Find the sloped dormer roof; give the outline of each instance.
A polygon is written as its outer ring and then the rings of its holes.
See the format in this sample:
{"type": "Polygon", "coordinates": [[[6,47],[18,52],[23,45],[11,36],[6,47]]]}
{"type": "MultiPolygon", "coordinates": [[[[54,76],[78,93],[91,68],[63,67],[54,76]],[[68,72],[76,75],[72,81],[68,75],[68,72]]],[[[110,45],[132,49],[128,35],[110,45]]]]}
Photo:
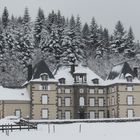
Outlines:
{"type": "Polygon", "coordinates": [[[51,79],[55,78],[54,77],[52,73],[49,68],[45,62],[45,61],[42,60],[38,63],[37,63],[33,69],[33,75],[32,79],[39,79],[41,74],[44,73],[48,74],[48,77],[51,79]]]}

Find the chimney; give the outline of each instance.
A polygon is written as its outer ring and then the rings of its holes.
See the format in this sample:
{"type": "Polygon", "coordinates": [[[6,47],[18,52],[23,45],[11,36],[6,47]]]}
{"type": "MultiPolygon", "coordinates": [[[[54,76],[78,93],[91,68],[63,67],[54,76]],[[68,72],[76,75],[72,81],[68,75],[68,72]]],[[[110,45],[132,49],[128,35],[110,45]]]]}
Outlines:
{"type": "Polygon", "coordinates": [[[72,64],[71,67],[71,75],[72,73],[72,76],[75,71],[75,64],[72,64]]]}
{"type": "Polygon", "coordinates": [[[134,67],[133,70],[134,74],[135,75],[133,76],[138,78],[138,67],[134,67]]]}
{"type": "Polygon", "coordinates": [[[29,82],[32,78],[32,65],[30,65],[32,64],[28,65],[28,75],[27,79],[29,82]]]}

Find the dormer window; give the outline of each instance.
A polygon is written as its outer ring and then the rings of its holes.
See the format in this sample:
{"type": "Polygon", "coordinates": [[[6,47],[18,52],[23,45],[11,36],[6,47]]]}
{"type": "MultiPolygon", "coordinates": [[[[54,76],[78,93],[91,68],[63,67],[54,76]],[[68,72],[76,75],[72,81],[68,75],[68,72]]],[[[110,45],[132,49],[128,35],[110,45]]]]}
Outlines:
{"type": "Polygon", "coordinates": [[[42,73],[40,76],[42,80],[43,81],[47,81],[48,79],[48,74],[46,73],[42,73]]]}
{"type": "Polygon", "coordinates": [[[96,78],[92,80],[93,84],[99,84],[99,79],[96,78]]]}
{"type": "Polygon", "coordinates": [[[80,74],[78,73],[79,74],[74,74],[74,77],[75,83],[86,83],[87,82],[86,75],[85,73],[80,74]]]}
{"type": "Polygon", "coordinates": [[[125,77],[127,81],[128,82],[132,82],[133,78],[134,77],[130,74],[128,72],[125,76],[125,77]]]}
{"type": "Polygon", "coordinates": [[[59,81],[60,84],[65,84],[65,78],[60,78],[59,81]]]}

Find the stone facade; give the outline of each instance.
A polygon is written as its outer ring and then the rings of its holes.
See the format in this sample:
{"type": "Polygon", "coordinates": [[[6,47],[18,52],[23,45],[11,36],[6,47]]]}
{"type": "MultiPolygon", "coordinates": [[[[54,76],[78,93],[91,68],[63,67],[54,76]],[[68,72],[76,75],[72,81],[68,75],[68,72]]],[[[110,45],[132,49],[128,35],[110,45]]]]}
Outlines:
{"type": "MultiPolygon", "coordinates": [[[[10,115],[15,115],[20,117],[38,120],[45,119],[86,119],[107,118],[125,118],[140,117],[140,81],[133,77],[130,76],[133,74],[131,69],[131,75],[129,74],[127,68],[127,73],[123,72],[130,77],[110,82],[110,79],[104,81],[93,72],[86,67],[80,67],[80,69],[73,69],[73,73],[71,73],[71,67],[58,70],[54,75],[54,78],[49,78],[48,74],[44,71],[40,73],[41,77],[37,79],[32,79],[23,87],[27,89],[29,96],[29,100],[11,100],[13,99],[4,100],[0,99],[0,119],[10,115]]],[[[39,71],[38,71],[36,75],[39,75],[39,71]]],[[[125,69],[122,64],[122,69],[125,69]]],[[[110,77],[112,78],[113,71],[110,77]]],[[[128,67],[127,63],[124,65],[128,67]]],[[[121,74],[117,74],[121,77],[121,74]]]]}

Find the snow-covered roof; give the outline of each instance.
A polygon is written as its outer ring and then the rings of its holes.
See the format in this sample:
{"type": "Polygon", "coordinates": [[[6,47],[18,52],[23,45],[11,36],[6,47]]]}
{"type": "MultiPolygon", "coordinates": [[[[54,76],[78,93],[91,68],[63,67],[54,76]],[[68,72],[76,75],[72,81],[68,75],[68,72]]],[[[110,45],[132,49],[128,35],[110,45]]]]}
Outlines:
{"type": "Polygon", "coordinates": [[[131,69],[130,65],[126,62],[125,63],[121,63],[117,65],[114,66],[109,74],[109,75],[106,81],[106,85],[108,85],[118,83],[139,83],[140,85],[140,79],[139,81],[137,77],[135,77],[135,72],[131,69]],[[130,76],[133,78],[132,82],[128,81],[127,81],[126,77],[127,77],[130,76]]]}
{"type": "Polygon", "coordinates": [[[40,78],[36,79],[33,79],[29,81],[32,82],[52,82],[50,83],[55,82],[53,83],[58,82],[57,80],[53,79],[43,80],[40,78]]]}
{"type": "MultiPolygon", "coordinates": [[[[90,69],[89,67],[81,65],[77,65],[79,66],[75,66],[75,70],[74,74],[86,74],[87,76],[87,84],[90,85],[95,85],[92,80],[95,79],[99,79],[99,85],[103,85],[104,84],[104,80],[101,78],[90,69]]],[[[58,80],[62,78],[65,78],[65,84],[68,85],[73,85],[74,83],[74,79],[71,73],[71,67],[69,66],[63,66],[59,67],[59,68],[54,76],[55,76],[55,79],[58,80]]]]}
{"type": "Polygon", "coordinates": [[[17,89],[13,88],[5,88],[1,86],[0,87],[0,100],[10,100],[25,101],[30,101],[30,97],[28,92],[26,88],[17,89]]]}

